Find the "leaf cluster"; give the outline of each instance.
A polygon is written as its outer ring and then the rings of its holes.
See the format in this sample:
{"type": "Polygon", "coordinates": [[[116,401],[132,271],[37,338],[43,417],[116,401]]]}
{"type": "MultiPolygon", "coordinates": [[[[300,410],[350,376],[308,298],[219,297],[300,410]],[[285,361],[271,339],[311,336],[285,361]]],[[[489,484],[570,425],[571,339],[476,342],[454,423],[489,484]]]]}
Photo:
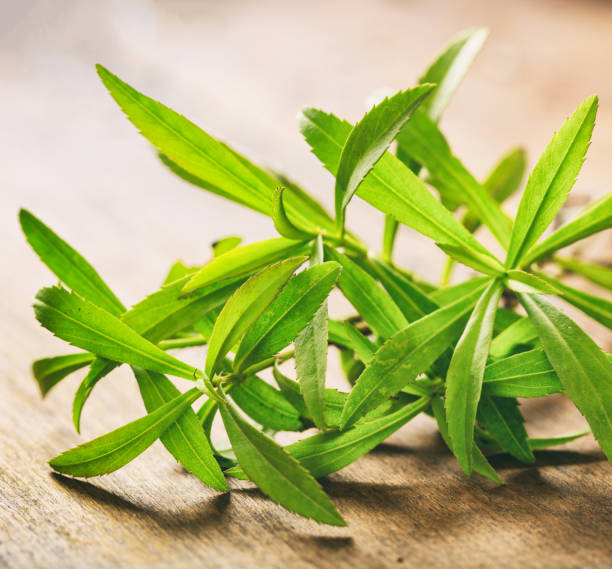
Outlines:
{"type": "Polygon", "coordinates": [[[346,523],[316,480],[357,460],[420,413],[431,415],[462,469],[503,483],[484,453],[505,452],[526,463],[534,463],[534,450],[567,442],[585,433],[539,439],[529,438],[518,400],[562,393],[575,402],[608,459],[612,461],[612,360],[550,297],[567,301],[607,328],[612,328],[612,304],[609,299],[568,286],[558,274],[574,273],[612,291],[612,270],[557,252],[612,225],[612,192],[585,209],[576,219],[545,235],[573,187],[589,145],[597,111],[597,97],[587,98],[556,132],[529,176],[514,219],[503,210],[503,202],[520,188],[527,160],[522,149],[512,149],[479,181],[453,152],[438,123],[441,115],[487,34],[481,28],[462,34],[443,50],[414,87],[380,101],[354,125],[321,109],[305,108],[299,115],[300,128],[314,155],[334,177],[334,217],[293,181],[256,165],[179,114],[134,89],[100,65],[97,74],[126,116],[158,151],[162,163],[183,180],[269,217],[278,237],[245,245],[234,235],[213,243],[210,259],[197,267],[175,262],[161,287],[128,309],[85,258],[29,211],[20,211],[21,226],[29,244],[61,283],[36,294],[35,316],[44,328],[81,351],[37,360],[32,369],[43,396],[72,372],[88,368],[74,398],[73,421],[78,431],[84,406],[98,382],[122,364],[131,368],[146,410],[144,417],[57,456],[48,463],[58,472],[84,477],[108,474],[134,459],[158,439],[184,468],[218,491],[228,491],[227,477],[251,480],[274,501],[303,516],[336,526],[346,523]],[[435,242],[447,256],[440,285],[426,282],[392,261],[398,226],[408,226],[435,242]],[[386,215],[380,253],[376,254],[346,227],[351,200],[357,196],[386,215]],[[329,346],[339,354],[349,389],[340,392],[325,385],[329,346]],[[328,295],[337,289],[354,308],[355,313],[341,318],[329,316],[328,295]],[[505,259],[494,255],[475,234],[488,230],[505,252],[505,259]],[[180,349],[202,348],[202,365],[195,368],[180,359],[180,349]],[[472,277],[452,286],[448,284],[456,262],[472,269],[472,277]],[[282,430],[304,433],[298,441],[283,447],[274,438],[282,430]],[[211,425],[219,414],[230,445],[221,443],[211,425]],[[182,392],[169,377],[192,381],[192,388],[182,392]]]}

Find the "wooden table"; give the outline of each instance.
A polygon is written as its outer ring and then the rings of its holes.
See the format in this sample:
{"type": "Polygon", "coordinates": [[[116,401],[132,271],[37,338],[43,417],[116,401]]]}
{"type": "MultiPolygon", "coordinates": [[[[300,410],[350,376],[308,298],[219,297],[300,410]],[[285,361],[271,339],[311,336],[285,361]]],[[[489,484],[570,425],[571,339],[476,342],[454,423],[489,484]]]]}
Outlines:
{"type": "MultiPolygon", "coordinates": [[[[312,103],[356,119],[363,112],[362,99],[376,86],[407,87],[443,41],[460,29],[486,22],[492,29],[491,40],[446,114],[443,125],[456,151],[480,177],[509,146],[523,142],[534,159],[563,119],[587,94],[600,93],[601,108],[589,160],[574,191],[576,204],[610,189],[612,141],[612,83],[608,69],[612,43],[612,6],[602,2],[337,2],[313,2],[303,6],[271,2],[202,4],[161,2],[79,3],[68,1],[49,3],[19,2],[6,8],[1,58],[3,124],[1,237],[3,261],[0,301],[0,567],[163,567],[441,567],[611,567],[612,479],[610,467],[590,437],[554,451],[538,452],[536,466],[524,467],[502,455],[491,459],[507,483],[500,487],[480,478],[465,479],[427,416],[416,420],[370,454],[322,482],[347,521],[347,528],[328,528],[285,512],[246,483],[232,482],[232,493],[218,495],[181,470],[158,443],[121,471],[88,482],[52,474],[45,461],[62,450],[110,430],[144,413],[131,376],[122,368],[99,384],[84,411],[83,438],[73,432],[70,420],[71,398],[81,377],[70,377],[41,402],[28,368],[33,359],[68,350],[37,325],[29,307],[37,288],[55,281],[28,249],[17,228],[17,207],[29,207],[86,255],[127,304],[155,289],[172,260],[205,261],[211,240],[237,231],[249,241],[273,234],[270,221],[182,184],[166,173],[100,86],[91,66],[98,60],[141,89],[171,105],[257,160],[291,172],[329,206],[332,181],[308,152],[293,123],[296,109],[312,103]]],[[[524,404],[531,436],[562,433],[583,426],[583,420],[564,398],[553,398],[524,404]]],[[[435,278],[440,272],[432,247],[407,229],[400,234],[398,262],[435,278]]],[[[377,244],[380,213],[356,203],[350,213],[355,231],[377,244]]],[[[610,261],[608,235],[587,247],[588,257],[610,261]]],[[[612,349],[610,332],[583,319],[603,347],[612,349]]],[[[332,356],[330,382],[340,381],[337,360],[332,356]]],[[[201,366],[202,354],[196,349],[187,356],[201,366]]]]}

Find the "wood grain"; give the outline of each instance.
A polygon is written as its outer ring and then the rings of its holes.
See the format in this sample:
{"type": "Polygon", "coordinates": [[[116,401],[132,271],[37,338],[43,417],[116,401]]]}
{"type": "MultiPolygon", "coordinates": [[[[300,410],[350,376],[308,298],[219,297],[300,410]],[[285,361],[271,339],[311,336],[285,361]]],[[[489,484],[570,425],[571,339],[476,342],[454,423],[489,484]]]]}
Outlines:
{"type": "MultiPolygon", "coordinates": [[[[169,264],[179,257],[192,264],[206,260],[211,240],[236,232],[251,240],[273,235],[270,221],[180,183],[167,173],[100,87],[92,65],[98,60],[146,92],[171,105],[254,158],[292,173],[330,206],[333,182],[307,150],[294,125],[295,111],[303,104],[319,105],[355,119],[361,114],[363,97],[378,86],[407,87],[442,43],[458,30],[485,22],[493,29],[487,46],[442,123],[456,151],[480,177],[513,143],[524,142],[533,161],[566,115],[585,97],[596,91],[602,104],[590,156],[571,198],[574,204],[600,195],[610,187],[609,157],[612,150],[612,81],[607,73],[612,46],[612,5],[604,2],[450,2],[311,2],[307,7],[274,1],[217,3],[165,2],[30,2],[7,4],[0,53],[5,147],[0,155],[3,275],[0,286],[0,566],[14,568],[208,567],[220,568],[505,567],[542,568],[609,567],[612,556],[612,470],[590,436],[557,450],[536,452],[537,464],[525,468],[504,455],[491,459],[508,484],[499,487],[477,476],[467,480],[441,441],[432,420],[422,416],[354,464],[322,482],[348,523],[347,528],[329,528],[285,512],[248,484],[233,481],[231,494],[217,494],[183,471],[158,443],[123,470],[88,482],[52,474],[45,462],[55,454],[140,416],[144,411],[131,375],[121,368],[100,383],[84,410],[82,438],[71,429],[70,401],[83,373],[68,378],[42,402],[29,372],[31,360],[68,350],[37,325],[29,306],[38,287],[55,281],[33,255],[19,233],[16,216],[19,206],[29,207],[90,259],[126,304],[155,289],[169,264]]],[[[530,436],[559,434],[583,427],[584,421],[566,399],[556,397],[524,403],[530,436]]],[[[440,271],[435,249],[410,231],[401,230],[397,259],[404,265],[436,279],[440,271]]],[[[355,202],[348,213],[356,232],[375,244],[382,215],[355,202]]],[[[611,261],[609,233],[585,246],[588,258],[611,261]]],[[[602,346],[612,350],[610,331],[580,317],[602,346]]],[[[341,384],[337,359],[330,358],[330,384],[341,384]]],[[[187,358],[202,366],[202,352],[193,349],[187,358]]],[[[345,305],[332,303],[332,310],[345,311],[345,305]]]]}

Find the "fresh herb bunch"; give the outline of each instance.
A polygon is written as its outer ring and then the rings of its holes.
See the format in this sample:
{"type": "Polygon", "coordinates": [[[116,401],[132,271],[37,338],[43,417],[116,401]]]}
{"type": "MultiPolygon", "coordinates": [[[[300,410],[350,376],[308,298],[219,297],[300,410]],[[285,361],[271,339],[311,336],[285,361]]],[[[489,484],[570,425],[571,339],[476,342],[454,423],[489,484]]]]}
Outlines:
{"type": "Polygon", "coordinates": [[[514,222],[499,205],[519,188],[525,168],[525,154],[518,148],[504,156],[485,181],[479,182],[452,152],[438,125],[439,117],[487,35],[480,28],[462,35],[441,53],[413,88],[397,93],[371,109],[355,126],[321,110],[306,107],[300,115],[300,128],[314,153],[335,178],[335,215],[333,219],[307,192],[282,176],[260,168],[177,113],[130,87],[99,65],[100,78],[129,119],[159,151],[162,162],[184,180],[271,217],[279,237],[244,246],[235,236],[213,243],[213,259],[198,268],[174,263],[162,287],[128,310],[86,260],[31,213],[21,210],[20,221],[28,242],[63,285],[40,289],[34,308],[38,321],[59,338],[85,351],[37,360],[32,367],[43,395],[71,372],[89,367],[74,399],[73,420],[78,432],[84,403],[100,380],[124,362],[133,369],[148,415],[59,455],[49,463],[58,472],[87,478],[120,469],[159,438],[178,462],[212,488],[228,491],[226,476],[252,480],[264,493],[291,511],[327,524],[344,525],[343,519],[315,479],[347,467],[421,412],[434,416],[442,436],[467,475],[475,472],[502,483],[482,451],[504,451],[526,463],[534,462],[533,450],[573,440],[584,433],[545,439],[528,438],[517,398],[565,393],[585,417],[608,459],[612,459],[612,361],[579,326],[542,295],[554,295],[568,301],[607,327],[612,329],[612,302],[552,279],[542,266],[553,263],[612,291],[612,270],[556,255],[558,250],[612,226],[612,192],[589,207],[574,220],[540,240],[562,206],[582,165],[595,121],[597,97],[587,98],[553,137],[527,181],[514,222]],[[440,288],[419,279],[392,263],[392,250],[399,222],[432,239],[448,256],[440,288]],[[376,255],[345,227],[346,209],[355,194],[386,214],[382,253],[376,255]],[[351,390],[347,393],[325,387],[328,345],[337,346],[351,390]],[[328,317],[327,297],[336,286],[357,311],[342,321],[328,317]],[[207,345],[204,369],[195,369],[169,353],[182,348],[207,345]],[[503,263],[473,236],[482,224],[507,252],[503,263]],[[482,274],[452,287],[446,284],[455,261],[482,274]],[[273,439],[277,431],[305,431],[314,427],[319,431],[283,448],[273,439]],[[220,449],[211,436],[212,421],[220,413],[232,449],[220,449]],[[194,381],[194,386],[182,394],[167,375],[194,381]],[[293,359],[297,381],[284,375],[278,364],[293,359]],[[278,389],[259,377],[257,373],[271,367],[278,389]],[[203,398],[204,402],[195,412],[191,404],[203,398]],[[387,151],[395,139],[396,154],[387,151]],[[521,304],[527,317],[514,310],[521,304]]]}

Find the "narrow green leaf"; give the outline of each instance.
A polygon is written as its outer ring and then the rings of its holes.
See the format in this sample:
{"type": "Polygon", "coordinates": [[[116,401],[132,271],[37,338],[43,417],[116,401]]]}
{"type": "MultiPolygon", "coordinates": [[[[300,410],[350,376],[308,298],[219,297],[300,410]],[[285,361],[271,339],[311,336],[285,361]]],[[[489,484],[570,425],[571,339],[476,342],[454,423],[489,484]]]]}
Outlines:
{"type": "Polygon", "coordinates": [[[363,363],[368,364],[376,352],[377,346],[361,332],[348,322],[344,322],[344,326],[346,330],[346,335],[357,356],[363,363]]]}
{"type": "Polygon", "coordinates": [[[590,337],[574,322],[542,297],[535,295],[527,295],[519,294],[519,299],[527,312],[541,340],[545,352],[560,380],[566,393],[585,417],[606,456],[612,462],[612,363],[590,337]]]}
{"type": "Polygon", "coordinates": [[[446,379],[446,412],[452,449],[466,475],[470,475],[473,467],[473,434],[477,408],[480,397],[483,377],[493,331],[495,315],[503,287],[500,281],[494,280],[485,290],[473,311],[462,335],[458,342],[449,367],[446,379]]]}
{"type": "Polygon", "coordinates": [[[411,89],[400,92],[393,96],[385,99],[366,113],[362,119],[354,126],[343,147],[337,171],[335,187],[335,210],[338,226],[343,229],[344,225],[345,211],[348,204],[363,180],[381,157],[415,110],[432,89],[434,85],[422,85],[411,89]]]}
{"type": "Polygon", "coordinates": [[[534,349],[492,362],[485,369],[483,382],[483,393],[490,396],[503,397],[520,397],[524,398],[539,397],[561,392],[562,386],[559,379],[544,352],[540,349],[534,349]]]}
{"type": "Polygon", "coordinates": [[[504,272],[504,267],[497,259],[493,258],[489,255],[485,255],[478,253],[473,253],[460,246],[437,243],[436,245],[446,254],[459,262],[474,269],[479,272],[487,275],[496,276],[501,276],[504,272]]]}
{"type": "Polygon", "coordinates": [[[595,320],[612,330],[612,302],[606,299],[580,290],[569,286],[564,283],[549,277],[542,273],[538,273],[539,277],[547,283],[554,289],[556,294],[568,302],[575,306],[595,320]]]}
{"type": "Polygon", "coordinates": [[[376,275],[395,303],[400,309],[408,322],[412,322],[420,318],[426,314],[438,308],[438,304],[416,284],[397,271],[394,271],[390,266],[373,258],[371,265],[376,275]]]}
{"type": "MultiPolygon", "coordinates": [[[[413,418],[426,409],[429,403],[429,398],[424,397],[378,418],[358,424],[352,428],[345,431],[330,431],[309,437],[287,446],[285,450],[301,463],[315,478],[319,478],[342,469],[367,453],[390,436],[413,418]]],[[[231,469],[225,473],[231,476],[240,477],[242,469],[231,469]]]]}
{"type": "Polygon", "coordinates": [[[42,288],[36,296],[37,302],[34,306],[36,316],[40,323],[55,335],[71,344],[94,353],[105,358],[188,379],[193,379],[196,370],[166,353],[131,329],[116,317],[91,303],[59,287],[42,288]]]}
{"type": "Polygon", "coordinates": [[[364,320],[371,328],[378,337],[388,338],[408,324],[407,320],[388,294],[379,286],[375,279],[348,257],[330,248],[325,248],[326,257],[342,264],[342,272],[338,281],[338,285],[344,295],[357,310],[364,320]]]}
{"type": "Polygon", "coordinates": [[[389,339],[376,353],[359,378],[348,397],[341,420],[341,428],[346,429],[361,417],[397,393],[404,387],[415,380],[418,375],[428,369],[461,334],[471,310],[482,292],[480,289],[446,307],[437,310],[412,323],[389,339]]]}
{"type": "MultiPolygon", "coordinates": [[[[186,296],[180,297],[181,290],[190,277],[187,274],[167,284],[157,291],[148,296],[121,315],[121,321],[144,338],[161,346],[164,339],[194,324],[205,315],[223,305],[244,279],[239,278],[221,282],[198,290],[186,296]]],[[[92,364],[90,371],[77,390],[73,404],[73,422],[77,431],[80,432],[80,423],[83,407],[98,382],[121,363],[97,357],[92,364]]]]}
{"type": "MultiPolygon", "coordinates": [[[[302,417],[312,420],[312,417],[306,405],[298,382],[291,379],[282,373],[275,364],[273,371],[273,376],[285,398],[292,404],[302,417]]],[[[336,389],[326,388],[324,400],[325,406],[325,422],[327,426],[334,427],[338,426],[342,410],[346,400],[347,394],[336,389]]]]}
{"type": "Polygon", "coordinates": [[[232,278],[206,286],[186,295],[182,294],[183,288],[191,277],[187,275],[162,287],[139,302],[121,316],[122,322],[152,342],[157,343],[190,327],[201,318],[212,311],[222,307],[244,281],[243,277],[232,278]]]}
{"type": "Polygon", "coordinates": [[[97,383],[119,365],[120,363],[96,356],[90,367],[88,373],[79,386],[74,396],[72,411],[72,417],[74,426],[77,433],[80,433],[80,423],[83,407],[97,383]]]}
{"type": "Polygon", "coordinates": [[[19,217],[22,229],[28,242],[40,258],[59,279],[77,294],[115,315],[121,314],[125,308],[91,265],[83,257],[36,217],[26,210],[22,209],[19,213],[19,217]]]}
{"type": "Polygon", "coordinates": [[[483,283],[488,283],[491,281],[490,277],[483,276],[466,280],[459,284],[441,288],[429,293],[430,298],[440,306],[444,306],[453,302],[471,292],[482,287],[483,283]]]}
{"type": "MultiPolygon", "coordinates": [[[[160,439],[166,448],[184,468],[196,476],[206,484],[218,490],[225,491],[229,490],[227,483],[220,468],[215,459],[211,448],[198,419],[192,408],[188,407],[182,415],[160,435],[160,439]]],[[[136,378],[147,412],[152,413],[164,405],[178,398],[181,394],[174,384],[163,375],[137,368],[133,368],[133,372],[136,378]]]]}
{"type": "Polygon", "coordinates": [[[300,415],[291,403],[285,398],[283,394],[261,379],[254,375],[247,378],[231,390],[231,397],[240,408],[252,419],[263,427],[277,431],[300,431],[304,429],[304,424],[300,419],[300,415]]]}
{"type": "Polygon", "coordinates": [[[242,238],[238,236],[229,236],[216,241],[212,243],[213,256],[217,257],[237,247],[241,244],[242,238]]]}
{"type": "MultiPolygon", "coordinates": [[[[576,259],[564,258],[560,258],[556,257],[554,261],[567,270],[582,276],[594,283],[612,291],[612,267],[583,262],[576,259]]],[[[609,209],[612,211],[612,202],[609,209]]]]}
{"type": "MultiPolygon", "coordinates": [[[[491,195],[494,200],[501,204],[519,188],[524,176],[526,165],[526,155],[524,149],[520,148],[515,148],[502,157],[500,160],[482,183],[482,185],[486,192],[491,195]]],[[[477,215],[471,211],[467,211],[463,217],[462,222],[467,229],[473,233],[480,227],[481,222],[477,215]]]]}
{"type": "Polygon", "coordinates": [[[506,286],[511,290],[517,292],[529,293],[560,294],[560,289],[557,285],[557,281],[552,279],[546,279],[543,274],[539,273],[538,274],[530,273],[520,270],[514,269],[506,272],[505,279],[506,286]]]}
{"type": "Polygon", "coordinates": [[[244,421],[232,407],[223,402],[219,407],[226,430],[241,466],[250,479],[269,497],[291,511],[327,524],[341,526],[346,524],[331,501],[308,471],[296,460],[275,442],[244,421]]]}
{"type": "Polygon", "coordinates": [[[333,262],[327,262],[312,267],[292,277],[287,284],[245,334],[236,354],[234,365],[236,372],[242,372],[250,366],[276,354],[294,340],[305,327],[327,297],[334,286],[340,273],[340,266],[333,262]]]}
{"type": "Polygon", "coordinates": [[[561,435],[553,437],[543,438],[533,438],[529,439],[529,445],[532,450],[536,450],[546,448],[553,446],[558,446],[566,444],[591,433],[589,429],[566,435],[561,435]]]}
{"type": "MultiPolygon", "coordinates": [[[[272,191],[279,184],[273,176],[253,164],[226,145],[212,137],[183,116],[135,90],[98,64],[97,71],[107,89],[128,118],[139,130],[142,135],[161,151],[163,162],[175,173],[195,185],[267,215],[271,215],[272,203],[272,191]]],[[[329,217],[321,214],[320,208],[312,208],[307,202],[292,194],[287,201],[288,212],[308,226],[314,221],[332,231],[333,223],[329,217]]]]}
{"type": "Polygon", "coordinates": [[[63,453],[49,461],[49,465],[56,471],[73,476],[88,477],[100,475],[115,471],[134,459],[158,439],[203,393],[194,388],[163,405],[153,412],[114,431],[85,443],[63,453]]]}
{"type": "Polygon", "coordinates": [[[476,28],[461,33],[442,51],[418,80],[418,84],[431,83],[436,85],[430,96],[425,99],[420,108],[430,117],[437,122],[486,39],[488,32],[485,28],[476,28]]]}
{"type": "Polygon", "coordinates": [[[186,294],[200,288],[211,285],[230,278],[246,275],[275,262],[304,253],[306,249],[306,243],[282,238],[275,238],[243,246],[237,247],[215,258],[200,269],[187,283],[184,287],[182,293],[186,294]]]}
{"type": "Polygon", "coordinates": [[[398,221],[390,215],[386,215],[385,219],[383,237],[383,245],[382,256],[384,261],[388,263],[392,263],[393,250],[399,226],[398,221]]]}
{"type": "Polygon", "coordinates": [[[95,358],[94,354],[86,353],[77,353],[40,359],[35,361],[32,366],[32,372],[37,382],[42,396],[44,397],[52,388],[69,374],[90,364],[95,358]]]}
{"type": "Polygon", "coordinates": [[[519,347],[524,346],[532,346],[539,337],[529,318],[523,317],[512,324],[496,336],[491,343],[490,356],[497,359],[506,357],[519,347]]]}
{"type": "Polygon", "coordinates": [[[575,219],[561,227],[541,242],[532,247],[527,254],[523,263],[526,266],[552,253],[589,236],[612,227],[612,192],[610,192],[589,206],[575,219]]]}
{"type": "MultiPolygon", "coordinates": [[[[472,450],[472,458],[473,470],[479,474],[499,484],[505,484],[489,463],[477,445],[473,443],[472,450]]],[[[437,423],[441,435],[447,446],[452,450],[451,442],[446,415],[446,411],[442,400],[436,397],[432,399],[431,404],[433,413],[437,423]]]]}
{"type": "Polygon", "coordinates": [[[431,176],[451,192],[453,199],[460,203],[465,203],[483,222],[505,249],[508,245],[510,236],[511,221],[503,212],[497,202],[470,173],[452,152],[448,143],[434,121],[421,111],[415,113],[409,122],[405,126],[398,137],[404,151],[409,153],[412,158],[425,167],[431,176]]]}
{"type": "Polygon", "coordinates": [[[312,238],[312,235],[296,226],[289,218],[285,210],[283,203],[283,195],[285,188],[281,187],[277,187],[274,192],[273,197],[273,203],[272,218],[277,232],[282,236],[289,239],[298,240],[307,240],[312,238]]]}
{"type": "Polygon", "coordinates": [[[189,267],[184,264],[181,260],[177,260],[171,267],[167,275],[162,284],[162,286],[167,285],[196,271],[200,268],[198,267],[189,267]]]}
{"type": "Polygon", "coordinates": [[[506,263],[506,267],[513,268],[525,264],[524,259],[531,246],[535,243],[557,214],[572,187],[579,172],[589,145],[597,111],[598,99],[594,95],[584,101],[553,137],[531,174],[520,202],[514,225],[506,263]]]}
{"type": "Polygon", "coordinates": [[[293,273],[306,259],[305,257],[294,257],[269,266],[256,274],[243,284],[226,303],[215,323],[209,343],[205,367],[205,372],[210,378],[214,374],[225,356],[270,304],[293,273]]]}
{"type": "MultiPolygon", "coordinates": [[[[325,384],[327,364],[328,338],[328,316],[327,301],[326,299],[315,313],[312,319],[299,334],[295,341],[295,367],[300,388],[304,401],[315,424],[321,430],[326,430],[325,417],[325,384]]],[[[324,259],[323,243],[320,234],[316,240],[310,262],[311,267],[322,263],[324,259]]]]}
{"type": "MultiPolygon", "coordinates": [[[[411,227],[439,243],[448,243],[463,246],[467,249],[487,254],[486,250],[463,226],[431,193],[419,178],[397,158],[389,153],[385,153],[359,187],[357,195],[384,213],[391,214],[400,222],[411,227]]],[[[333,175],[337,174],[342,149],[351,131],[351,125],[333,115],[311,108],[302,109],[299,119],[301,130],[313,152],[333,175]]]]}
{"type": "Polygon", "coordinates": [[[478,406],[477,417],[478,422],[490,433],[503,449],[519,460],[530,464],[534,463],[535,459],[528,443],[528,439],[524,424],[524,418],[519,409],[518,401],[513,398],[497,398],[484,394],[478,406]]]}
{"type": "Polygon", "coordinates": [[[327,314],[327,302],[326,299],[315,313],[311,320],[295,339],[295,368],[301,392],[315,424],[321,430],[326,430],[325,417],[325,384],[327,364],[328,333],[327,314]]]}

